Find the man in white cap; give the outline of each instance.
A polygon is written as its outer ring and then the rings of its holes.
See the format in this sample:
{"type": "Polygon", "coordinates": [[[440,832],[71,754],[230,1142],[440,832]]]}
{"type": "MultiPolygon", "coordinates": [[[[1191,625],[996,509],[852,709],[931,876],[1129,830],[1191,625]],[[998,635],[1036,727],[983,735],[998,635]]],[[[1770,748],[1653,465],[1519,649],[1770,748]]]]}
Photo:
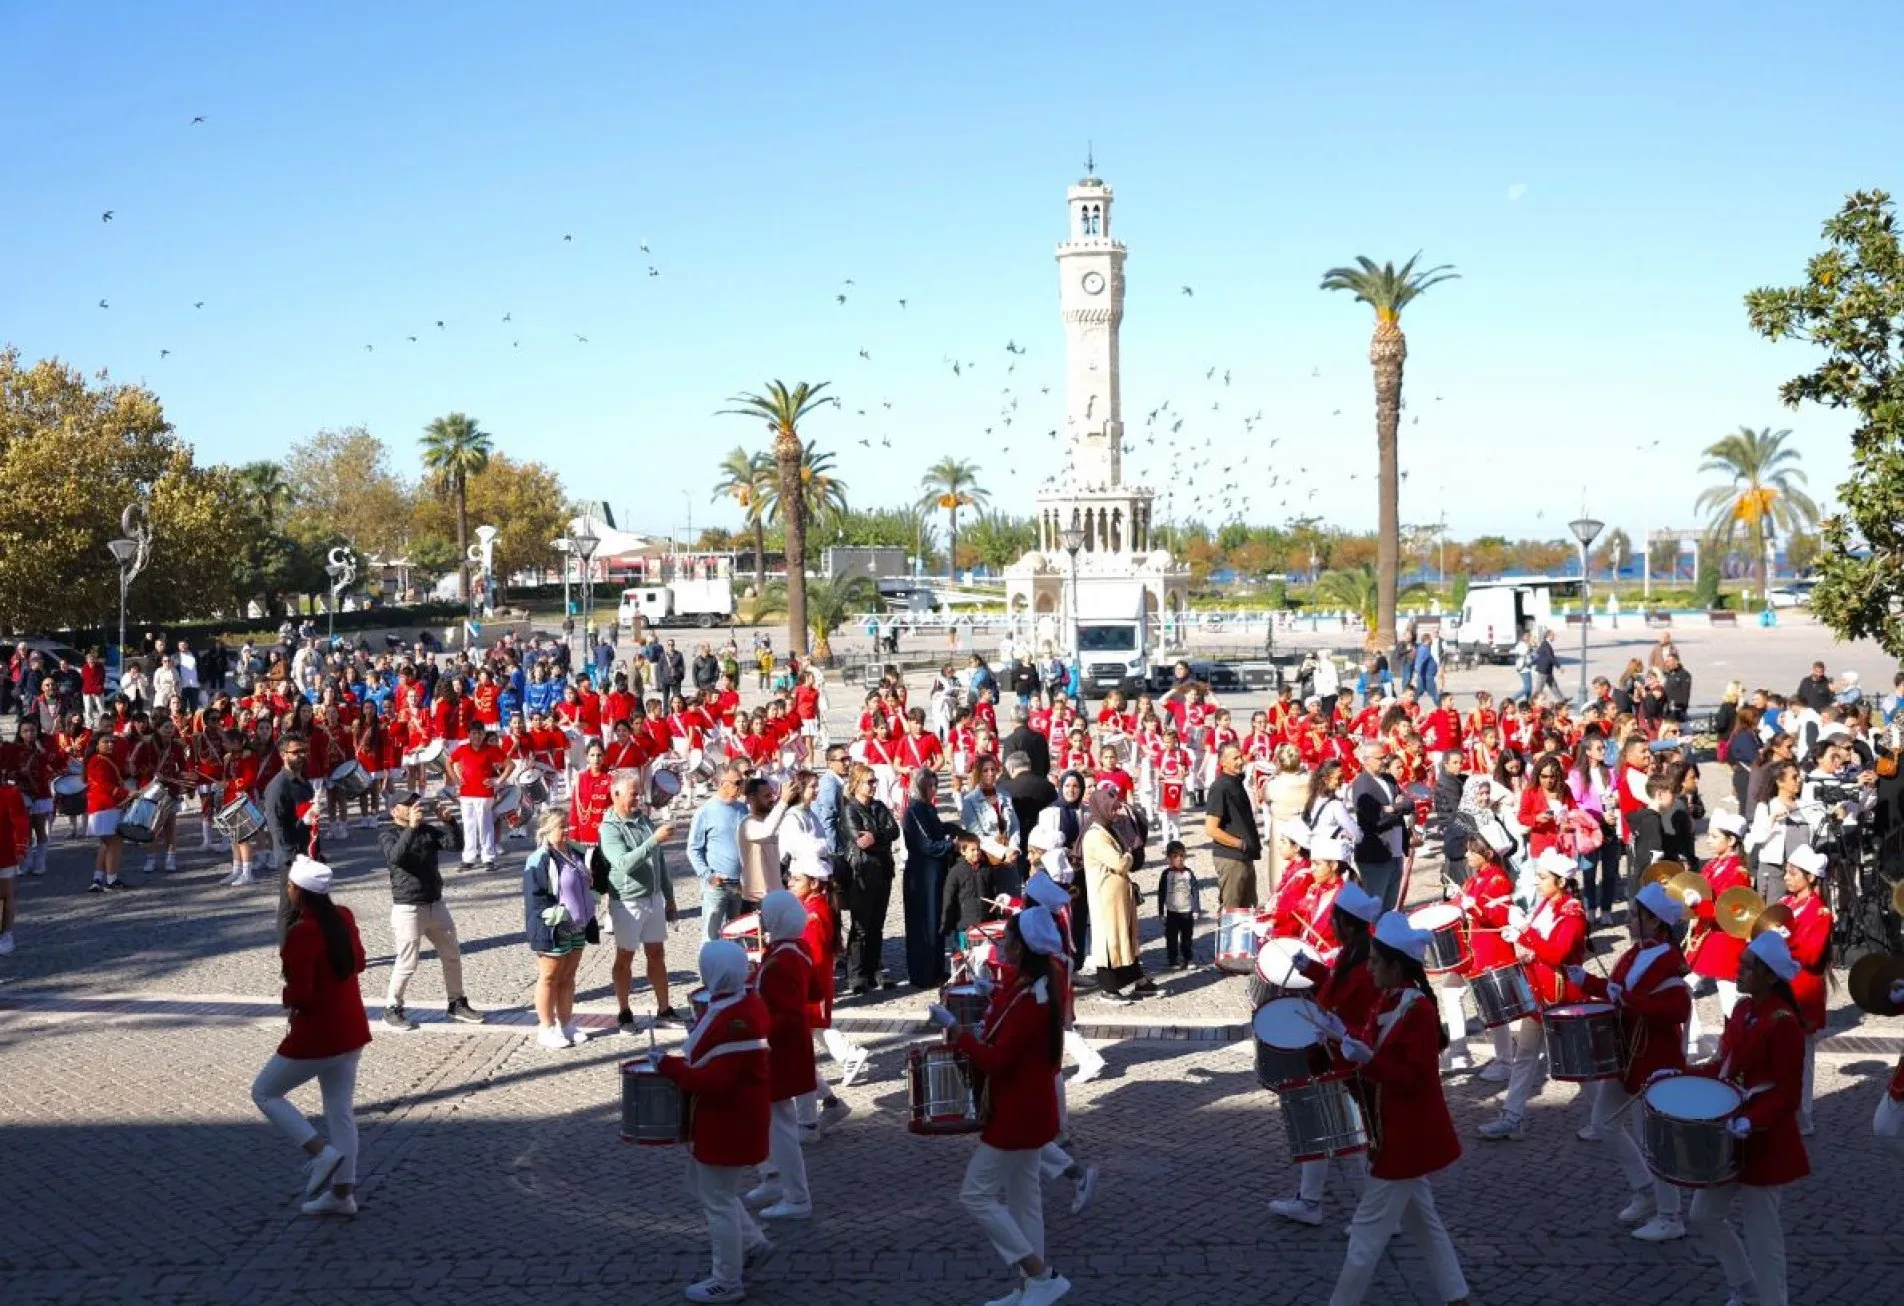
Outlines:
{"type": "Polygon", "coordinates": [[[1568,979],[1593,999],[1612,1003],[1615,1029],[1629,1051],[1620,1077],[1588,1085],[1594,1092],[1592,1123],[1595,1132],[1608,1139],[1631,1196],[1618,1218],[1639,1226],[1632,1235],[1641,1241],[1662,1242],[1685,1237],[1679,1188],[1653,1176],[1640,1149],[1641,1114],[1627,1108],[1657,1072],[1682,1072],[1686,1064],[1684,1026],[1693,1009],[1685,962],[1674,939],[1685,911],[1660,882],[1649,882],[1641,887],[1628,922],[1634,943],[1619,957],[1610,976],[1591,973],[1578,964],[1567,967],[1568,979]]]}

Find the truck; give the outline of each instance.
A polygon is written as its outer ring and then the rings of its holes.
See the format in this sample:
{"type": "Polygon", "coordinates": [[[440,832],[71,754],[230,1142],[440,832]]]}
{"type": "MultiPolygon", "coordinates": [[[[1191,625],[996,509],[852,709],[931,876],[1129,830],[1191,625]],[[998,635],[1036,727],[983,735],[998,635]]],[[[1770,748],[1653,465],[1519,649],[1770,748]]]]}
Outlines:
{"type": "Polygon", "coordinates": [[[1554,599],[1579,601],[1582,593],[1580,580],[1543,577],[1526,577],[1474,583],[1467,593],[1453,643],[1456,648],[1487,662],[1508,662],[1513,658],[1515,647],[1525,632],[1543,630],[1556,624],[1554,599]]]}
{"type": "Polygon", "coordinates": [[[621,629],[633,631],[637,616],[648,626],[695,625],[706,628],[731,622],[735,612],[731,578],[722,576],[705,579],[678,579],[669,583],[642,584],[622,590],[618,621],[621,629]]]}
{"type": "Polygon", "coordinates": [[[1154,651],[1145,602],[1146,588],[1141,582],[1120,579],[1081,577],[1076,584],[1076,647],[1074,655],[1085,694],[1100,697],[1115,689],[1131,696],[1143,692],[1149,682],[1154,651]]]}

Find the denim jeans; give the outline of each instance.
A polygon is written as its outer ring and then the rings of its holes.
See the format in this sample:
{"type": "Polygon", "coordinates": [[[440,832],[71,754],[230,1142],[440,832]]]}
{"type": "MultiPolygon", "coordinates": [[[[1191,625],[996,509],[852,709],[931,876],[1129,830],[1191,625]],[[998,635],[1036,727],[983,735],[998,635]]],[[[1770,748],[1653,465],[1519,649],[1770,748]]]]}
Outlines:
{"type": "Polygon", "coordinates": [[[722,928],[727,921],[745,914],[748,908],[741,895],[737,881],[728,881],[717,887],[703,883],[703,913],[706,941],[720,940],[722,928]]]}
{"type": "Polygon", "coordinates": [[[1523,700],[1531,699],[1533,694],[1533,674],[1531,670],[1519,672],[1521,684],[1519,697],[1523,700]]]}
{"type": "Polygon", "coordinates": [[[1363,889],[1381,902],[1385,911],[1396,909],[1403,891],[1403,864],[1399,859],[1359,864],[1357,870],[1363,889]]]}

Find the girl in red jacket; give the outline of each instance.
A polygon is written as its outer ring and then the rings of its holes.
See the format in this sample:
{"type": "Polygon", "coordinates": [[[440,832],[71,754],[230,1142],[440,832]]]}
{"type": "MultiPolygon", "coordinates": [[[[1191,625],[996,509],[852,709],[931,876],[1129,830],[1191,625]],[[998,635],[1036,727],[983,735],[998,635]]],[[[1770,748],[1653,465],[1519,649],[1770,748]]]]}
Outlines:
{"type": "Polygon", "coordinates": [[[1803,1136],[1813,1134],[1812,1110],[1816,1045],[1827,1023],[1826,989],[1832,964],[1833,915],[1817,892],[1817,886],[1828,873],[1829,861],[1824,853],[1807,845],[1789,851],[1784,870],[1785,897],[1780,902],[1792,911],[1793,921],[1786,942],[1800,969],[1790,982],[1806,1033],[1801,1106],[1798,1113],[1798,1129],[1803,1136]]]}
{"type": "MultiPolygon", "coordinates": [[[[1063,949],[1062,937],[1047,908],[1033,907],[1008,919],[1005,935],[1005,958],[1015,976],[1010,984],[999,986],[977,1031],[960,1033],[956,1046],[969,1059],[980,1103],[981,1139],[966,1173],[959,1198],[1004,1260],[1022,1274],[1014,1306],[1049,1306],[1069,1292],[1069,1280],[1053,1272],[1046,1261],[1040,1173],[1041,1149],[1059,1134],[1055,1080],[1063,1050],[1063,1012],[1053,976],[1053,958],[1063,949]]],[[[957,1020],[936,1002],[929,1010],[934,1024],[950,1029],[957,1020]]]]}
{"type": "Polygon", "coordinates": [[[1579,965],[1568,966],[1568,979],[1595,1001],[1610,1001],[1620,1013],[1622,1035],[1627,1044],[1626,1067],[1620,1079],[1599,1081],[1593,1104],[1592,1127],[1606,1137],[1632,1195],[1619,1214],[1620,1221],[1640,1224],[1633,1236],[1648,1243],[1676,1240],[1685,1236],[1679,1188],[1651,1175],[1640,1149],[1642,1113],[1627,1108],[1657,1072],[1684,1070],[1685,1026],[1693,1007],[1686,965],[1675,938],[1685,911],[1658,883],[1647,883],[1636,896],[1629,922],[1634,944],[1618,959],[1610,976],[1589,973],[1579,965]]]}
{"type": "MultiPolygon", "coordinates": [[[[1716,927],[1715,904],[1718,895],[1736,887],[1753,887],[1751,878],[1742,861],[1741,847],[1748,824],[1736,812],[1717,812],[1710,821],[1714,845],[1713,856],[1699,869],[1711,885],[1713,901],[1695,893],[1685,896],[1685,906],[1692,923],[1685,951],[1692,973],[1716,983],[1722,1018],[1728,1018],[1739,1000],[1735,974],[1746,942],[1716,927]]],[[[1688,1053],[1697,1055],[1704,1041],[1696,1006],[1687,1028],[1688,1053]]]]}
{"type": "MultiPolygon", "coordinates": [[[[1469,873],[1452,899],[1464,914],[1471,956],[1462,973],[1467,979],[1515,962],[1514,948],[1504,940],[1504,931],[1508,928],[1513,904],[1513,884],[1498,856],[1481,835],[1468,838],[1465,855],[1469,873]]],[[[1502,1024],[1489,1031],[1495,1054],[1494,1059],[1480,1070],[1477,1078],[1486,1083],[1507,1083],[1514,1059],[1511,1026],[1502,1024]]],[[[1456,1038],[1456,1031],[1449,1029],[1450,1040],[1456,1038]]]]}
{"type": "Polygon", "coordinates": [[[706,1012],[691,1031],[681,1054],[663,1057],[657,1070],[692,1097],[689,1186],[706,1214],[712,1247],[712,1276],[685,1289],[686,1299],[697,1302],[734,1301],[744,1297],[743,1261],[771,1249],[772,1244],[752,1221],[740,1197],[740,1183],[745,1169],[768,1160],[770,1125],[770,1016],[765,1002],[749,988],[746,952],[735,942],[718,940],[705,943],[699,952],[699,973],[711,999],[706,1012]]]}
{"type": "Polygon", "coordinates": [[[1801,968],[1781,934],[1770,929],[1750,941],[1740,965],[1738,984],[1744,997],[1725,1025],[1718,1060],[1694,1067],[1691,1073],[1727,1080],[1748,1096],[1728,1127],[1738,1141],[1740,1168],[1736,1181],[1695,1191],[1687,1221],[1695,1243],[1718,1260],[1734,1301],[1741,1303],[1755,1286],[1759,1306],[1786,1306],[1788,1301],[1783,1233],[1779,1213],[1781,1186],[1809,1174],[1809,1163],[1796,1120],[1802,1099],[1805,1034],[1793,983],[1801,968]],[[1744,1244],[1729,1225],[1728,1217],[1735,1202],[1741,1207],[1744,1244]]]}
{"type": "Polygon", "coordinates": [[[1455,1249],[1437,1210],[1428,1176],[1458,1160],[1461,1150],[1441,1087],[1440,1060],[1446,1037],[1422,963],[1430,935],[1413,929],[1399,912],[1387,912],[1376,922],[1368,969],[1380,995],[1367,1023],[1341,1042],[1341,1057],[1358,1067],[1368,1122],[1370,1175],[1349,1230],[1349,1247],[1330,1302],[1331,1306],[1356,1306],[1362,1299],[1391,1238],[1398,1230],[1408,1233],[1426,1259],[1437,1297],[1451,1306],[1465,1306],[1469,1290],[1455,1249]]]}
{"type": "Polygon", "coordinates": [[[762,1207],[761,1216],[768,1219],[807,1219],[812,1208],[797,1111],[798,1098],[813,1091],[817,1083],[808,1003],[814,986],[814,960],[806,948],[807,909],[793,892],[777,889],[763,898],[759,917],[769,945],[751,986],[767,1007],[769,1026],[770,1165],[762,1170],[762,1182],[745,1195],[747,1205],[762,1207]]]}
{"type": "MultiPolygon", "coordinates": [[[[837,909],[830,895],[832,883],[830,864],[815,854],[803,853],[792,856],[788,871],[789,890],[800,899],[807,916],[802,935],[813,964],[807,1014],[811,1028],[818,1031],[829,1055],[844,1069],[838,1086],[849,1087],[863,1071],[869,1057],[866,1050],[832,1027],[836,959],[841,948],[837,909]]],[[[841,1099],[817,1072],[815,1087],[798,1101],[802,1134],[810,1137],[828,1131],[850,1115],[853,1107],[841,1099]]]]}
{"type": "MultiPolygon", "coordinates": [[[[1536,904],[1523,927],[1512,926],[1501,936],[1514,946],[1539,1008],[1581,1001],[1585,993],[1568,981],[1564,967],[1585,962],[1588,949],[1588,928],[1584,908],[1575,895],[1580,872],[1576,858],[1551,847],[1536,860],[1536,904]]],[[[1513,1062],[1501,1115],[1478,1129],[1482,1138],[1499,1141],[1524,1141],[1524,1107],[1541,1085],[1543,1029],[1539,1012],[1516,1022],[1513,1062]]]]}
{"type": "Polygon", "coordinates": [[[357,978],[367,963],[352,913],[331,901],[331,868],[306,856],[297,856],[287,872],[287,897],[296,914],[279,947],[290,1030],[254,1081],[251,1098],[265,1116],[312,1159],[306,1165],[304,1214],[349,1217],[357,1213],[353,1192],[359,1143],[354,1114],[354,1095],[360,1051],[371,1039],[357,978]],[[301,1110],[286,1099],[289,1091],[314,1078],[319,1082],[329,1141],[321,1141],[301,1110]]]}

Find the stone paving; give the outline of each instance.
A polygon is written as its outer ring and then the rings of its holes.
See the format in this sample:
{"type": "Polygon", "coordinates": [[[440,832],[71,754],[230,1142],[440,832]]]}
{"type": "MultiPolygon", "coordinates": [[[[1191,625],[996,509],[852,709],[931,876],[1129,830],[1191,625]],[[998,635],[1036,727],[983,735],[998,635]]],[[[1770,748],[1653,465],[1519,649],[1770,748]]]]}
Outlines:
{"type": "MultiPolygon", "coordinates": [[[[704,1230],[685,1199],[680,1150],[632,1148],[617,1142],[618,1062],[648,1043],[609,1035],[563,1053],[542,1052],[526,1034],[533,965],[522,943],[518,843],[496,875],[449,873],[472,1001],[495,1015],[484,1028],[431,1023],[414,1035],[376,1030],[359,1083],[362,1215],[346,1225],[301,1218],[292,1202],[296,1156],[255,1113],[247,1089],[282,1029],[272,931],[273,885],[220,889],[221,863],[188,851],[180,870],[108,899],[84,894],[91,847],[57,843],[48,876],[21,881],[20,949],[0,965],[0,1300],[15,1302],[543,1301],[599,1287],[629,1302],[666,1302],[706,1272],[704,1230]]],[[[1350,1200],[1334,1180],[1323,1228],[1291,1228],[1268,1217],[1264,1203],[1294,1188],[1275,1098],[1256,1086],[1246,1040],[1244,983],[1207,968],[1160,977],[1165,993],[1128,1009],[1082,999],[1079,1017],[1110,1063],[1104,1078],[1071,1092],[1075,1151],[1104,1169],[1097,1204],[1072,1218],[1064,1181],[1047,1189],[1050,1251],[1082,1302],[1324,1301],[1339,1264],[1350,1200]]],[[[970,1140],[919,1138],[904,1131],[903,1049],[922,1036],[924,997],[904,988],[841,1006],[841,1024],[875,1052],[869,1077],[844,1093],[856,1114],[811,1153],[818,1216],[778,1232],[779,1254],[750,1281],[759,1301],[977,1303],[1002,1292],[1006,1274],[955,1202],[970,1140]]],[[[1611,1216],[1622,1200],[1610,1156],[1572,1135],[1585,1116],[1574,1087],[1550,1084],[1534,1104],[1528,1142],[1483,1145],[1471,1131],[1492,1113],[1493,1087],[1459,1075],[1447,1089],[1468,1150],[1436,1187],[1481,1306],[1722,1301],[1717,1268],[1684,1243],[1651,1248],[1626,1239],[1611,1216]]],[[[1895,1218],[1898,1158],[1872,1139],[1869,1114],[1900,1045],[1904,1022],[1862,1019],[1839,991],[1819,1063],[1814,1173],[1784,1196],[1795,1302],[1897,1302],[1904,1238],[1895,1218]]],[[[363,988],[374,1013],[389,972],[388,892],[367,831],[334,850],[340,900],[356,912],[372,962],[363,988]]],[[[1398,1241],[1367,1300],[1402,1304],[1432,1301],[1417,1249],[1398,1241]]],[[[686,987],[699,941],[697,889],[675,856],[683,917],[668,944],[671,972],[686,987]]],[[[607,948],[591,949],[582,971],[584,1024],[612,1028],[607,948]]],[[[441,972],[427,954],[409,1003],[426,1021],[441,1008],[441,972]]],[[[1142,919],[1146,962],[1161,971],[1160,930],[1148,898],[1142,919]]],[[[1411,896],[1432,894],[1433,868],[1422,868],[1411,896]]],[[[1609,957],[1618,937],[1602,930],[1597,945],[1609,957]]]]}

